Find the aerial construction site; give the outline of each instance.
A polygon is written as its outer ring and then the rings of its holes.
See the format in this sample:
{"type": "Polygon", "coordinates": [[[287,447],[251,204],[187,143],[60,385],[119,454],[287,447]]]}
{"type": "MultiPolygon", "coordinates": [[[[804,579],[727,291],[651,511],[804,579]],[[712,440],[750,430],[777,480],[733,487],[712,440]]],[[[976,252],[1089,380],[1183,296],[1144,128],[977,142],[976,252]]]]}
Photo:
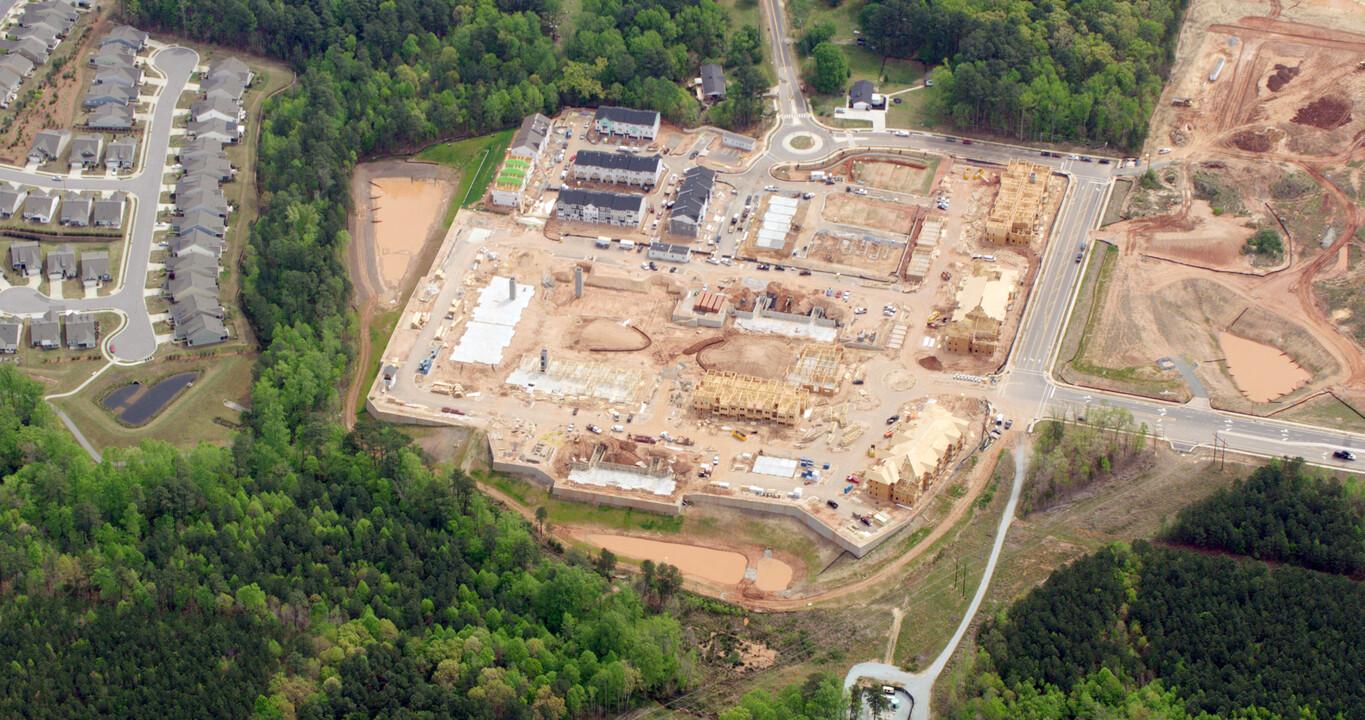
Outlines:
{"type": "MultiPolygon", "coordinates": [[[[689,503],[793,517],[840,551],[861,556],[925,514],[975,449],[991,442],[1001,420],[980,394],[993,370],[1003,364],[1068,181],[1030,163],[955,166],[949,157],[865,154],[834,161],[825,171],[786,169],[784,185],[743,193],[691,168],[688,144],[671,138],[661,158],[616,162],[634,180],[653,180],[636,194],[555,186],[559,158],[529,174],[523,188],[545,188],[542,195],[511,198],[522,211],[510,215],[460,211],[413,292],[383,355],[382,371],[367,396],[371,414],[399,422],[473,426],[485,438],[493,469],[529,478],[559,498],[676,515],[689,503]]],[[[605,143],[589,131],[572,143],[548,129],[576,124],[571,112],[555,122],[527,123],[553,134],[545,142],[572,162],[575,147],[605,143]]],[[[592,170],[594,189],[608,184],[600,168],[592,170]]],[[[757,586],[777,590],[771,577],[758,577],[757,586]]]]}

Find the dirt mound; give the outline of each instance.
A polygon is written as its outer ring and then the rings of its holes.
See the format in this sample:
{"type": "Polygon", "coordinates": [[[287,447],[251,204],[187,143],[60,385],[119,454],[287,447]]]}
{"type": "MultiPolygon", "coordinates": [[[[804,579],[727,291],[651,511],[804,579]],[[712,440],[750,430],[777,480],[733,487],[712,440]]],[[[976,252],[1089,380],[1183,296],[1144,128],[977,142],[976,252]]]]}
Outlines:
{"type": "Polygon", "coordinates": [[[1331,130],[1339,127],[1350,121],[1353,104],[1347,97],[1334,95],[1323,97],[1298,110],[1292,120],[1295,124],[1311,126],[1326,130],[1331,130]]]}
{"type": "Polygon", "coordinates": [[[1251,152],[1266,152],[1272,148],[1275,141],[1269,134],[1250,130],[1244,130],[1235,134],[1231,139],[1232,144],[1240,149],[1251,152]]]}
{"type": "Polygon", "coordinates": [[[771,379],[784,378],[787,370],[795,360],[798,348],[788,339],[746,336],[734,336],[700,351],[697,356],[698,363],[707,370],[728,371],[771,379]]]}
{"type": "Polygon", "coordinates": [[[638,329],[605,319],[595,319],[584,325],[579,331],[576,344],[589,351],[636,351],[646,349],[650,344],[650,338],[638,329]]]}
{"type": "Polygon", "coordinates": [[[918,364],[925,369],[933,371],[940,371],[944,368],[942,362],[935,356],[929,356],[918,360],[918,364]]]}
{"type": "Polygon", "coordinates": [[[1293,78],[1299,74],[1300,68],[1296,66],[1291,68],[1282,64],[1275,64],[1276,73],[1269,78],[1267,82],[1267,88],[1273,92],[1277,92],[1293,78]]]}

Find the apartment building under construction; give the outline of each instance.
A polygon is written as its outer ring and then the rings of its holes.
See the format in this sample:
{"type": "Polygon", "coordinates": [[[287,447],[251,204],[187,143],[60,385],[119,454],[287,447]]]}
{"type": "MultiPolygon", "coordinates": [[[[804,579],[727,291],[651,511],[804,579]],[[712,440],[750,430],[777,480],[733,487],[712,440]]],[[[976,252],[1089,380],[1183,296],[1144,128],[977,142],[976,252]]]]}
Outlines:
{"type": "Polygon", "coordinates": [[[797,384],[728,372],[708,371],[693,390],[692,406],[695,411],[709,413],[724,417],[792,425],[796,423],[810,406],[809,393],[797,384]]]}
{"type": "Polygon", "coordinates": [[[1048,167],[1016,159],[1010,161],[1008,168],[1001,175],[999,192],[986,221],[985,236],[989,242],[1027,245],[1040,235],[1042,210],[1046,200],[1046,187],[1051,171],[1048,167]]]}

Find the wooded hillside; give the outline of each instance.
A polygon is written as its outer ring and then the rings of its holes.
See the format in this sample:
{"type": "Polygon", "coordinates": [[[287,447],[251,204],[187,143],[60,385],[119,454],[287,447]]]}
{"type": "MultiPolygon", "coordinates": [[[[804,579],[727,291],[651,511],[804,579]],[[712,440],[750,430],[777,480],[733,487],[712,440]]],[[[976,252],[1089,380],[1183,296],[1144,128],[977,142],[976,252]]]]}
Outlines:
{"type": "Polygon", "coordinates": [[[868,46],[890,57],[913,58],[944,66],[932,76],[941,87],[941,118],[961,128],[992,131],[1023,140],[1101,142],[1131,151],[1145,140],[1149,120],[1173,60],[1175,45],[1187,0],[1085,0],[1081,2],[974,0],[877,0],[866,4],[859,18],[868,46]]]}

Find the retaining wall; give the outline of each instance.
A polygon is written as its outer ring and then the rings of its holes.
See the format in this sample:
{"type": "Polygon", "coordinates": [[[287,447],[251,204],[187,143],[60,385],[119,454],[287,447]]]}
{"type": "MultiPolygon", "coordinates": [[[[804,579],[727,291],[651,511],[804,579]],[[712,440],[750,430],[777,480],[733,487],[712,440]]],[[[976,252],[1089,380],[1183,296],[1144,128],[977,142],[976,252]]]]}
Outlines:
{"type": "Polygon", "coordinates": [[[794,504],[773,502],[740,496],[724,496],[705,493],[694,493],[683,496],[687,502],[699,505],[706,504],[787,516],[797,519],[823,538],[856,557],[860,558],[875,549],[898,533],[899,528],[887,528],[861,545],[839,534],[834,530],[794,504]]]}
{"type": "Polygon", "coordinates": [[[644,498],[621,496],[595,492],[574,487],[570,487],[560,484],[554,486],[551,490],[552,495],[573,501],[593,504],[627,508],[669,516],[675,516],[680,515],[682,510],[680,502],[669,502],[650,500],[644,498]]]}

